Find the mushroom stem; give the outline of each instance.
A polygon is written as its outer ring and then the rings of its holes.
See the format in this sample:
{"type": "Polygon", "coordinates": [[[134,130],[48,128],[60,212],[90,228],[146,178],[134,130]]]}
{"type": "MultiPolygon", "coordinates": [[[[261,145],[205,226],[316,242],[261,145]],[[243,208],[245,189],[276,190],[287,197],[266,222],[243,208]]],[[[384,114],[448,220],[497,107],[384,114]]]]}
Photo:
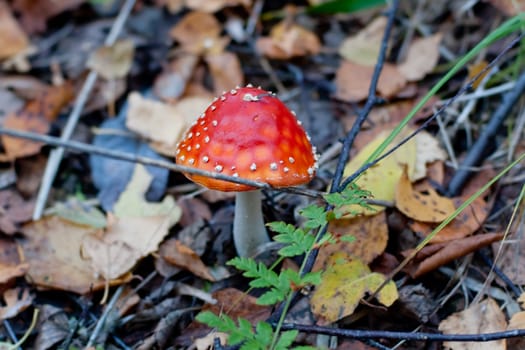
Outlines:
{"type": "Polygon", "coordinates": [[[252,257],[256,252],[258,247],[263,244],[269,242],[269,238],[265,227],[262,213],[261,198],[261,193],[259,189],[254,191],[240,192],[236,193],[235,214],[233,228],[233,236],[234,242],[238,255],[242,257],[252,257]]]}

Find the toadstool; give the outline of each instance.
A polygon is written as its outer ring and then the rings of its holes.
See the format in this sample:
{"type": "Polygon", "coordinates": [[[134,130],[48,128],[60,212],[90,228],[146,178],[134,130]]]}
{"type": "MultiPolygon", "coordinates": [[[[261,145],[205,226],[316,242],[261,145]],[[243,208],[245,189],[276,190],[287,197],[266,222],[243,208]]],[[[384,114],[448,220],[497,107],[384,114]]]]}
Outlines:
{"type": "MultiPolygon", "coordinates": [[[[182,165],[232,176],[266,183],[276,188],[293,186],[307,183],[314,177],[317,166],[317,156],[308,136],[295,116],[273,93],[250,86],[233,89],[216,98],[186,132],[176,149],[176,162],[182,165]]],[[[236,192],[236,199],[233,230],[233,238],[237,253],[241,256],[252,256],[260,245],[269,241],[263,219],[260,198],[260,190],[253,187],[197,175],[185,173],[186,177],[197,183],[210,189],[236,192]]]]}

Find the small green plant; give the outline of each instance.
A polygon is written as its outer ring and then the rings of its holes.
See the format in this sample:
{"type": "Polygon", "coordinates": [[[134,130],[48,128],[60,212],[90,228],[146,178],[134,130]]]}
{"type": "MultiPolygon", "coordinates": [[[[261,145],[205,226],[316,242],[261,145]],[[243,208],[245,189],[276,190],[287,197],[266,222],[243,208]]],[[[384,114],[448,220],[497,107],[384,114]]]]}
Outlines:
{"type": "Polygon", "coordinates": [[[321,280],[321,272],[304,272],[306,258],[298,271],[287,269],[282,270],[278,273],[274,271],[284,258],[299,256],[307,256],[315,248],[341,240],[351,241],[351,237],[335,237],[324,229],[331,220],[338,218],[347,213],[344,208],[353,204],[368,206],[365,201],[371,193],[362,190],[352,184],[339,193],[327,194],[324,199],[330,205],[329,209],[316,205],[309,205],[299,213],[306,219],[301,228],[282,222],[273,222],[266,225],[273,231],[277,233],[273,239],[284,245],[278,252],[279,258],[270,268],[252,258],[236,257],[227,263],[243,272],[243,276],[252,279],[249,283],[251,288],[263,288],[267,290],[256,300],[259,305],[273,305],[281,302],[285,303],[283,314],[274,331],[271,325],[265,322],[260,322],[253,328],[250,322],[242,318],[235,321],[225,314],[217,315],[209,311],[203,312],[195,317],[198,321],[229,335],[227,344],[234,345],[241,345],[241,349],[252,349],[256,350],[313,349],[305,346],[291,347],[298,333],[294,330],[284,332],[280,331],[287,310],[294,292],[310,286],[318,285],[321,280]]]}

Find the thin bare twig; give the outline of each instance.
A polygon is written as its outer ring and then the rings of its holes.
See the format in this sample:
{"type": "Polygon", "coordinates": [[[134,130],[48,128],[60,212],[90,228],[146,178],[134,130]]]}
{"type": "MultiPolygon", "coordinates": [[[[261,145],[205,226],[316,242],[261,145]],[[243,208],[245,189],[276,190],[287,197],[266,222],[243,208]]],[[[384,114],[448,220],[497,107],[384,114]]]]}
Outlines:
{"type": "MultiPolygon", "coordinates": [[[[65,151],[64,147],[59,147],[51,152],[47,163],[35,205],[33,216],[33,220],[37,220],[41,217],[51,188],[59,166],[65,151]]],[[[87,77],[77,98],[61,135],[61,140],[66,141],[70,139],[77,124],[84,106],[87,101],[97,79],[98,73],[92,70],[87,77]]],[[[135,4],[135,0],[127,0],[123,5],[118,16],[115,21],[104,43],[107,46],[114,44],[120,33],[135,4]]]]}

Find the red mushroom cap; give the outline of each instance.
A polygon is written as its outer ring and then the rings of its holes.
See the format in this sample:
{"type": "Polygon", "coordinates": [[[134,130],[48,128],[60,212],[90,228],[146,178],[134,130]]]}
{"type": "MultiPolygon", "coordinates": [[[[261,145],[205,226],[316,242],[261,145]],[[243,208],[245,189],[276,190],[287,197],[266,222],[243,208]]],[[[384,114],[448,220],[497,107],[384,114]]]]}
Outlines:
{"type": "MultiPolygon", "coordinates": [[[[307,183],[314,177],[317,166],[315,148],[310,144],[310,139],[293,113],[273,94],[258,88],[249,86],[235,89],[225,93],[213,102],[188,130],[176,149],[176,162],[179,164],[228,175],[267,183],[274,187],[286,187],[307,183]]],[[[226,191],[246,191],[255,189],[248,186],[191,174],[184,174],[191,180],[211,189],[226,191]]]]}

